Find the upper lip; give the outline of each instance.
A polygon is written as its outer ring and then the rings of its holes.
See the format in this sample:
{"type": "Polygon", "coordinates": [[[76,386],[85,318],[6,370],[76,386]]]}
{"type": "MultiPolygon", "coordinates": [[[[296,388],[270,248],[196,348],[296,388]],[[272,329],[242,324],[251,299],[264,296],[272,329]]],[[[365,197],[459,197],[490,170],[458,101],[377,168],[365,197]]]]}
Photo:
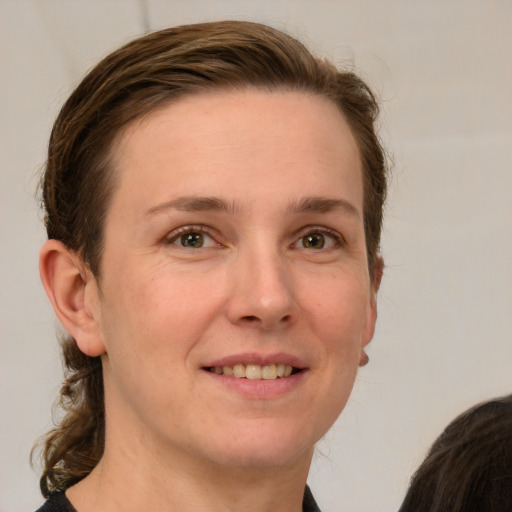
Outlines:
{"type": "Polygon", "coordinates": [[[281,364],[293,366],[294,368],[301,369],[305,369],[307,366],[299,357],[289,354],[281,352],[277,353],[262,354],[260,353],[249,352],[247,353],[234,354],[222,358],[210,361],[203,365],[203,367],[216,367],[229,366],[231,367],[237,364],[251,364],[263,366],[275,364],[281,364]]]}

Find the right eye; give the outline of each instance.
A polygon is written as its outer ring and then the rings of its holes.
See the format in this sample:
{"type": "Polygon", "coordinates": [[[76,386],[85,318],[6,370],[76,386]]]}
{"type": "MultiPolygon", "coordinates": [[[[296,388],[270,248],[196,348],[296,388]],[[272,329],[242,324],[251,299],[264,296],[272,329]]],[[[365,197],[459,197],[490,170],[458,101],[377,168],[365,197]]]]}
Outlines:
{"type": "Polygon", "coordinates": [[[170,235],[167,242],[187,249],[196,249],[220,246],[217,242],[200,227],[183,227],[172,233],[170,235]]]}

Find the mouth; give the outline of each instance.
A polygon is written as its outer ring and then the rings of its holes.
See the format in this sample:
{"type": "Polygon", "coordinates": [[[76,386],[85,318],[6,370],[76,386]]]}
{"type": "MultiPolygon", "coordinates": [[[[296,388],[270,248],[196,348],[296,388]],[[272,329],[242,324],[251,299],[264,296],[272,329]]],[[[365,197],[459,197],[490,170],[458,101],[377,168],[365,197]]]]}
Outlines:
{"type": "Polygon", "coordinates": [[[264,365],[239,363],[232,366],[214,366],[204,367],[203,369],[221,376],[235,377],[240,379],[259,380],[273,380],[286,378],[303,371],[302,369],[284,364],[270,364],[264,365]]]}

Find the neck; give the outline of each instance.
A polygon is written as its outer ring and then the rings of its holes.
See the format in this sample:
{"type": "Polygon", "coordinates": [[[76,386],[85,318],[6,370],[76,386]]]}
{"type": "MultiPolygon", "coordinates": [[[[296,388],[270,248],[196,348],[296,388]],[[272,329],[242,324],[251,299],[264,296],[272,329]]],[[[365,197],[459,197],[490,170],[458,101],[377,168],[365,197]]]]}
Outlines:
{"type": "Polygon", "coordinates": [[[269,467],[229,466],[196,459],[187,453],[147,453],[141,454],[132,446],[125,444],[121,450],[106,450],[102,460],[90,475],[67,491],[67,496],[78,512],[92,512],[99,510],[106,512],[138,512],[145,509],[166,512],[185,510],[197,512],[228,512],[232,511],[257,512],[275,511],[286,512],[301,512],[302,500],[313,449],[309,450],[287,465],[269,467]]]}

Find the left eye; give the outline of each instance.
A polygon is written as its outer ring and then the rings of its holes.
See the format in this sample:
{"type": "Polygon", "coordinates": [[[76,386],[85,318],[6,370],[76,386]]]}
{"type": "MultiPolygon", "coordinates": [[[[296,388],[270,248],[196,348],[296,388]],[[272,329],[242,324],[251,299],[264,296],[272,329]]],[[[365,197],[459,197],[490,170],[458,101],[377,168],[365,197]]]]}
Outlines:
{"type": "Polygon", "coordinates": [[[190,249],[196,249],[209,247],[213,247],[218,245],[214,239],[209,235],[199,230],[190,230],[185,232],[179,233],[170,239],[169,242],[175,245],[190,249]]]}
{"type": "Polygon", "coordinates": [[[329,233],[320,231],[314,231],[308,233],[304,235],[296,242],[295,247],[300,248],[316,250],[325,249],[329,249],[340,245],[339,236],[333,233],[329,233]]]}

